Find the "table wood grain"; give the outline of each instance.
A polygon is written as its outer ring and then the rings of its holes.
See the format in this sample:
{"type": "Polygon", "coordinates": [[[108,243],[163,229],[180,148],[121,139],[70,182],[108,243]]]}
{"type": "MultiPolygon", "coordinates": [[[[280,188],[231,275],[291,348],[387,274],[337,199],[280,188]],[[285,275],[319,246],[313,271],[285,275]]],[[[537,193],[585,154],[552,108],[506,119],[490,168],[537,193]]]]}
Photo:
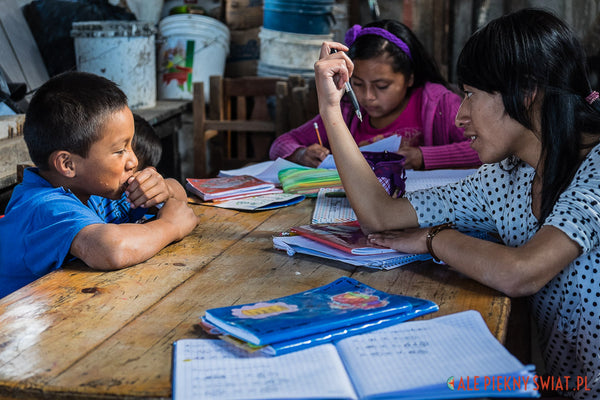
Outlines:
{"type": "Polygon", "coordinates": [[[307,199],[297,205],[276,210],[252,213],[194,205],[201,221],[194,232],[179,242],[172,244],[144,263],[120,271],[98,272],[76,262],[44,277],[0,300],[0,399],[16,398],[103,399],[167,399],[171,397],[172,344],[178,339],[202,337],[195,326],[206,309],[271,299],[310,289],[330,282],[342,276],[350,276],[379,290],[431,299],[440,306],[440,310],[427,318],[473,309],[481,313],[491,331],[500,341],[504,342],[510,310],[510,299],[497,291],[483,286],[447,267],[428,262],[415,263],[389,271],[378,271],[303,255],[290,256],[272,248],[272,235],[296,225],[309,223],[314,205],[314,199],[307,199]]]}

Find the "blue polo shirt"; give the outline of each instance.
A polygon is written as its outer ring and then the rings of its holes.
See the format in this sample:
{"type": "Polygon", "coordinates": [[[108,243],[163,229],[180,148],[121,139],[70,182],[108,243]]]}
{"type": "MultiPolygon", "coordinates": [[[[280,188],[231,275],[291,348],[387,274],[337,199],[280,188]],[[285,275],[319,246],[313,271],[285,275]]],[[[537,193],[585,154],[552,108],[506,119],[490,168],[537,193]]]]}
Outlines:
{"type": "MultiPolygon", "coordinates": [[[[61,187],[56,188],[39,175],[37,168],[29,168],[24,171],[23,182],[16,186],[6,209],[5,217],[0,219],[0,297],[3,297],[44,275],[61,267],[69,255],[70,247],[74,238],[81,229],[92,224],[106,223],[105,219],[78,199],[73,193],[61,187]]],[[[143,212],[139,209],[136,213],[143,212]]]]}

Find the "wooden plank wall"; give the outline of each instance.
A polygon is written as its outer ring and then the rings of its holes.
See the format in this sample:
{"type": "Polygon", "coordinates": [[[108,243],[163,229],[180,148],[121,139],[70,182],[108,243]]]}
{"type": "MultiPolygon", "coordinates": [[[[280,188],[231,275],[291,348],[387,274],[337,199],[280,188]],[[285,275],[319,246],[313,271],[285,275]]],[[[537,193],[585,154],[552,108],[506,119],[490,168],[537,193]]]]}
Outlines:
{"type": "Polygon", "coordinates": [[[49,77],[37,46],[25,19],[22,12],[21,7],[16,0],[1,0],[0,15],[0,65],[8,76],[6,77],[12,82],[22,82],[27,84],[28,91],[34,90],[46,81],[49,77]]]}
{"type": "MultiPolygon", "coordinates": [[[[591,55],[600,53],[600,0],[574,0],[570,1],[560,0],[378,0],[381,19],[396,19],[404,23],[412,29],[439,64],[441,70],[451,81],[455,81],[455,64],[461,49],[472,32],[492,19],[511,11],[527,7],[545,8],[554,12],[572,27],[583,43],[587,53],[591,55]]],[[[349,19],[350,26],[354,24],[364,25],[372,20],[367,1],[361,0],[347,0],[350,6],[349,19]]]]}

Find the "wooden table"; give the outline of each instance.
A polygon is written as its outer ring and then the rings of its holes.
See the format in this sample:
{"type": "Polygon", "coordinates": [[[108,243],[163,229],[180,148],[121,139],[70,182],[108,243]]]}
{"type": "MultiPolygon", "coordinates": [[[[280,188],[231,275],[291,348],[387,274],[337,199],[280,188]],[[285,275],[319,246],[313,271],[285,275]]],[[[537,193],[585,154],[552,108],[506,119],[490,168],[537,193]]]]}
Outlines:
{"type": "Polygon", "coordinates": [[[295,225],[309,223],[314,205],[314,199],[307,199],[298,205],[271,211],[248,213],[203,206],[194,206],[202,221],[194,232],[183,240],[168,247],[143,264],[123,270],[103,273],[91,270],[80,264],[69,266],[48,275],[0,300],[0,398],[114,398],[145,399],[170,398],[172,345],[175,340],[200,336],[194,326],[206,309],[269,299],[302,291],[328,283],[342,276],[349,276],[381,290],[431,299],[439,304],[440,310],[433,317],[474,308],[481,313],[493,334],[502,341],[505,337],[511,301],[505,296],[447,268],[430,262],[416,263],[389,271],[376,271],[303,255],[291,257],[272,249],[272,235],[295,225]]]}

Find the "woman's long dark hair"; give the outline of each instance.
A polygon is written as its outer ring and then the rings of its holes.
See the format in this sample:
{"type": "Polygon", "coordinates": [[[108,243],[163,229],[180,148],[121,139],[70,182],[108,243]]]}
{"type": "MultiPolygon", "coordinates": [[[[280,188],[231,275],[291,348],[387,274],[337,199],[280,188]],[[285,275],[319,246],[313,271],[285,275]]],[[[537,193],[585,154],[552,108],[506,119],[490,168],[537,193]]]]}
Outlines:
{"type": "Polygon", "coordinates": [[[507,114],[528,129],[533,129],[533,115],[527,101],[528,97],[536,91],[543,96],[541,108],[541,138],[542,152],[540,161],[543,167],[541,214],[539,222],[540,227],[550,213],[559,196],[571,182],[582,160],[581,151],[584,146],[583,133],[599,135],[600,131],[600,99],[589,105],[585,98],[592,91],[587,75],[585,54],[575,35],[567,25],[551,13],[540,9],[523,9],[496,19],[473,34],[464,47],[458,59],[457,68],[458,81],[461,87],[465,84],[490,93],[500,92],[507,114]]]}
{"type": "Polygon", "coordinates": [[[423,45],[409,28],[400,22],[395,20],[378,20],[363,26],[366,27],[375,27],[382,28],[399,38],[407,44],[411,52],[412,59],[397,46],[383,37],[373,34],[369,34],[358,37],[348,52],[349,58],[364,60],[372,59],[387,53],[394,59],[392,67],[394,72],[401,72],[407,77],[414,73],[414,80],[413,87],[419,87],[424,86],[426,82],[430,82],[442,84],[448,88],[448,84],[446,80],[441,74],[435,60],[427,52],[423,45]]]}

